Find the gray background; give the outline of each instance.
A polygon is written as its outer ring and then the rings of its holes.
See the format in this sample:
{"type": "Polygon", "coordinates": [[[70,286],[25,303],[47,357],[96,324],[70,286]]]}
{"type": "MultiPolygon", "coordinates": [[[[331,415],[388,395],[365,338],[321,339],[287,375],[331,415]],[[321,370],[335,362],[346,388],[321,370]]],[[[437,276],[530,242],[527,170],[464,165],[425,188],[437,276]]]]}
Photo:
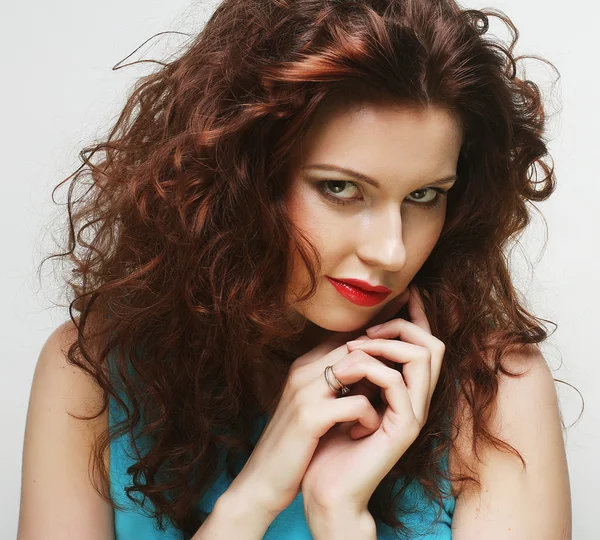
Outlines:
{"type": "MultiPolygon", "coordinates": [[[[155,33],[170,30],[194,33],[217,2],[204,2],[143,0],[88,2],[34,0],[2,4],[0,42],[2,54],[2,124],[0,151],[2,171],[2,195],[0,199],[0,226],[3,254],[0,270],[1,316],[3,355],[0,418],[2,424],[0,508],[0,538],[15,538],[19,506],[22,445],[30,386],[37,357],[47,336],[69,316],[65,307],[55,307],[57,286],[51,273],[52,263],[45,264],[41,283],[34,272],[42,256],[53,250],[52,234],[63,220],[65,207],[52,204],[51,189],[79,165],[78,151],[94,137],[101,135],[118,114],[133,80],[153,69],[153,64],[143,64],[111,72],[111,68],[155,33]]],[[[559,323],[556,333],[542,347],[556,377],[574,385],[585,397],[585,412],[578,420],[582,404],[576,390],[559,383],[557,387],[568,430],[567,445],[574,511],[574,539],[597,539],[596,498],[599,435],[598,348],[595,310],[600,301],[598,290],[598,235],[600,231],[600,186],[596,167],[598,116],[597,34],[589,31],[586,22],[599,20],[599,4],[590,0],[568,4],[554,0],[503,0],[490,4],[505,11],[522,33],[516,51],[521,54],[538,54],[554,63],[563,79],[553,86],[555,74],[541,63],[527,61],[527,74],[546,92],[549,111],[554,114],[550,123],[550,149],[555,161],[558,183],[557,193],[539,207],[548,222],[548,245],[543,251],[546,230],[540,216],[535,216],[531,227],[512,254],[513,275],[530,308],[537,315],[559,323]]],[[[130,59],[164,58],[187,38],[183,36],[162,36],[147,44],[130,59]]],[[[492,18],[491,32],[507,39],[505,28],[492,18]]],[[[478,1],[462,5],[479,8],[489,5],[478,1]]],[[[64,190],[59,191],[59,201],[64,202],[64,190]]]]}

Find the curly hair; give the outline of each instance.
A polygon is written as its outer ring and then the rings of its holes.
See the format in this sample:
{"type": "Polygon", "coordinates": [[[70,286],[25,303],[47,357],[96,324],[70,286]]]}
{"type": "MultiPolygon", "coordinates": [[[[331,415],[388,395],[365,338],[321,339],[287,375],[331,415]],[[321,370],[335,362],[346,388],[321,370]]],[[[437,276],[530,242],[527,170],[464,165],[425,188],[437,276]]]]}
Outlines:
{"type": "MultiPolygon", "coordinates": [[[[70,298],[69,312],[79,335],[68,351],[68,361],[90,374],[104,393],[104,412],[111,396],[126,413],[124,421],[96,441],[92,465],[108,477],[102,456],[111,439],[128,432],[134,441],[147,436],[153,443],[129,471],[134,478],[126,493],[138,492],[153,503],[159,528],[165,517],[192,535],[207,517],[193,506],[213,478],[220,449],[225,448],[230,472],[234,456],[252,451],[251,428],[257,416],[276,405],[291,363],[282,346],[303,330],[284,325],[285,292],[292,250],[298,250],[310,270],[312,287],[303,300],[315,292],[319,253],[293,229],[284,202],[296,146],[319,111],[341,101],[448,107],[459,116],[464,132],[455,188],[450,191],[445,226],[434,249],[414,279],[422,295],[433,333],[446,344],[445,358],[426,424],[419,436],[378,487],[368,505],[374,517],[407,535],[407,528],[392,505],[413,480],[421,483],[431,500],[440,499],[441,457],[453,444],[450,427],[460,399],[469,407],[475,453],[484,444],[508,447],[526,464],[517,450],[488,432],[486,418],[498,390],[498,372],[513,375],[503,367],[502,356],[510,347],[542,343],[549,335],[542,321],[527,311],[510,279],[506,249],[530,221],[529,204],[547,199],[555,189],[553,166],[546,163],[545,113],[538,85],[517,75],[518,58],[512,52],[519,33],[501,10],[465,10],[452,0],[224,0],[180,56],[137,81],[108,136],[80,151],[81,165],[54,189],[69,181],[66,249],[50,257],[66,258],[73,268],[65,286],[70,298]],[[510,45],[487,35],[490,15],[500,18],[513,33],[510,45]],[[126,401],[111,379],[108,358],[112,351],[126,401]],[[86,188],[79,199],[74,195],[80,183],[86,188]]],[[[478,484],[477,478],[460,475],[452,480],[478,484]]],[[[102,487],[94,486],[108,502],[114,503],[102,487]]]]}

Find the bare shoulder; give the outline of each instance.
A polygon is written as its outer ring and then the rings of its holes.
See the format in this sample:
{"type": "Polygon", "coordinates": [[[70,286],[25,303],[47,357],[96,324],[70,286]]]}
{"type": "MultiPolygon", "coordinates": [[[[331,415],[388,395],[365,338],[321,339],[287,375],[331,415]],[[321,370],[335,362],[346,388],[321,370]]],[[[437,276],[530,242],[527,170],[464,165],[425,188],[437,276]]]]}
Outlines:
{"type": "Polygon", "coordinates": [[[498,392],[487,419],[487,427],[491,434],[510,445],[520,453],[525,462],[525,468],[517,455],[506,449],[489,445],[478,446],[478,457],[472,451],[472,418],[463,402],[457,410],[458,417],[454,427],[456,454],[452,450],[448,459],[451,473],[473,476],[481,482],[481,488],[475,490],[473,485],[458,495],[453,521],[453,538],[505,538],[508,533],[520,538],[570,539],[571,517],[571,506],[569,477],[559,404],[553,375],[540,349],[535,345],[526,345],[507,351],[503,357],[503,364],[509,372],[522,374],[516,378],[500,373],[498,377],[498,392]]]}
{"type": "MultiPolygon", "coordinates": [[[[91,416],[101,409],[102,391],[87,373],[67,361],[67,349],[77,338],[77,329],[71,320],[54,330],[46,340],[38,357],[31,386],[24,439],[18,540],[72,537],[103,540],[113,537],[112,507],[102,499],[92,485],[91,446],[108,426],[107,410],[94,420],[80,420],[71,416],[91,416]]],[[[98,478],[97,483],[107,489],[107,483],[98,478]]],[[[109,457],[106,451],[103,462],[108,466],[109,457]]]]}
{"type": "MultiPolygon", "coordinates": [[[[515,403],[524,401],[527,409],[541,404],[531,400],[534,395],[546,405],[550,403],[555,404],[557,400],[553,377],[545,359],[539,348],[534,345],[525,345],[506,352],[502,359],[504,367],[509,371],[520,375],[516,377],[498,373],[498,393],[489,413],[487,420],[488,428],[492,428],[492,435],[501,437],[501,432],[506,431],[511,420],[507,415],[511,413],[518,413],[515,407],[506,407],[507,402],[515,403]]],[[[457,452],[450,451],[449,464],[451,472],[462,474],[469,473],[476,464],[477,459],[472,450],[472,412],[462,396],[457,406],[453,435],[457,452]]]]}

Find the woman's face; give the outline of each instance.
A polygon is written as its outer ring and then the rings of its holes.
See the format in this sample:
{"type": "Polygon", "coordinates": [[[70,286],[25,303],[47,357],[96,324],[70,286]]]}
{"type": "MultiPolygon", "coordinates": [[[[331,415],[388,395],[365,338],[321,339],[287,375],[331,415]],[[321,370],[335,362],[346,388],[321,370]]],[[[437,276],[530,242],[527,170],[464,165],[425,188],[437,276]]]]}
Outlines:
{"type": "Polygon", "coordinates": [[[291,321],[306,319],[321,329],[338,332],[354,331],[365,325],[390,301],[404,292],[435,246],[444,224],[447,200],[435,190],[448,190],[454,184],[462,134],[458,119],[446,109],[393,108],[385,105],[364,105],[359,108],[330,110],[311,125],[301,145],[286,201],[291,220],[316,246],[322,259],[322,273],[318,276],[317,295],[300,304],[295,299],[308,282],[308,271],[296,251],[288,289],[289,316],[291,321]],[[333,286],[328,277],[339,279],[353,278],[392,289],[387,297],[375,305],[360,305],[348,299],[333,286]]]}

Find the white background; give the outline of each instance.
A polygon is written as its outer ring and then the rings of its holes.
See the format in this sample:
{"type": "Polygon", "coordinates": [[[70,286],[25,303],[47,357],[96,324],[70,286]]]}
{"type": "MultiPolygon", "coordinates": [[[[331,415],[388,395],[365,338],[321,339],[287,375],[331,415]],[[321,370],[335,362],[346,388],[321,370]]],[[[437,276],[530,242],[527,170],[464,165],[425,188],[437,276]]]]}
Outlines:
{"type": "MultiPolygon", "coordinates": [[[[2,102],[0,227],[3,253],[0,269],[1,319],[3,353],[0,419],[2,424],[0,510],[0,538],[15,538],[19,507],[22,445],[30,386],[37,357],[47,336],[69,316],[65,307],[54,306],[62,302],[51,262],[44,265],[41,282],[34,273],[42,257],[53,251],[52,234],[60,234],[66,208],[51,201],[51,189],[79,165],[78,152],[96,136],[101,136],[117,115],[134,80],[153,69],[154,64],[143,64],[115,71],[110,69],[155,33],[170,30],[196,32],[217,3],[205,2],[141,0],[90,2],[32,0],[28,2],[4,2],[1,9],[0,49],[2,53],[0,96],[2,102]]],[[[600,187],[597,171],[598,109],[597,33],[587,24],[600,18],[599,4],[590,0],[568,4],[554,0],[502,0],[491,4],[507,13],[521,33],[516,53],[539,55],[551,61],[561,73],[561,80],[553,85],[557,75],[541,63],[527,61],[527,76],[535,80],[547,95],[547,106],[553,115],[550,125],[550,151],[555,160],[558,188],[549,201],[538,205],[548,224],[548,242],[544,252],[545,231],[543,221],[535,215],[530,229],[514,252],[514,278],[534,314],[558,323],[558,329],[542,348],[557,377],[578,388],[585,400],[585,412],[578,420],[582,404],[579,394],[567,385],[556,383],[568,430],[567,445],[572,491],[575,540],[598,538],[597,510],[599,419],[597,315],[599,275],[600,187]]],[[[146,45],[132,58],[163,58],[186,40],[185,36],[164,36],[146,45]]],[[[491,32],[507,39],[508,35],[503,25],[493,18],[491,32]]],[[[479,8],[489,5],[475,1],[464,6],[479,8]]],[[[58,200],[64,202],[65,191],[59,191],[58,200]]]]}

